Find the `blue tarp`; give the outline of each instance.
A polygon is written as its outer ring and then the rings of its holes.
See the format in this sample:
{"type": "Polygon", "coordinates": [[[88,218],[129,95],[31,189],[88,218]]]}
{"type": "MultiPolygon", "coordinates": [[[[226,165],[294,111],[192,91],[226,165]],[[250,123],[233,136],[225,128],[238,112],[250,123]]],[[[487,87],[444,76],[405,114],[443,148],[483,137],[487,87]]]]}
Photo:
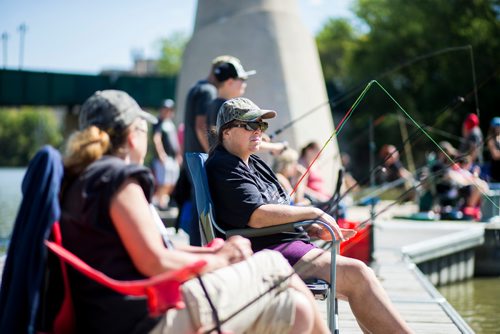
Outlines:
{"type": "Polygon", "coordinates": [[[49,146],[44,146],[29,163],[22,185],[23,198],[17,215],[4,269],[0,294],[0,333],[34,333],[36,317],[40,295],[40,291],[46,264],[47,251],[44,242],[48,237],[53,223],[60,218],[60,208],[58,198],[63,171],[63,167],[60,152],[49,146]]]}

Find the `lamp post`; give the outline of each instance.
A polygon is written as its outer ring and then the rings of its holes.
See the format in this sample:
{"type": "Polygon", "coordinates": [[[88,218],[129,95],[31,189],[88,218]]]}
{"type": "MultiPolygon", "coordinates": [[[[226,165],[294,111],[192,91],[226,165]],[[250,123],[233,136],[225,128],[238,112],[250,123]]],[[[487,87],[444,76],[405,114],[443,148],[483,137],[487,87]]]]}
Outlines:
{"type": "Polygon", "coordinates": [[[1,34],[3,49],[3,66],[5,70],[7,66],[7,57],[8,53],[7,50],[8,34],[9,33],[5,32],[1,34]]]}
{"type": "Polygon", "coordinates": [[[19,60],[19,70],[21,70],[23,65],[24,47],[24,42],[25,34],[27,30],[27,25],[24,23],[22,23],[18,28],[18,30],[20,34],[20,41],[19,60]]]}

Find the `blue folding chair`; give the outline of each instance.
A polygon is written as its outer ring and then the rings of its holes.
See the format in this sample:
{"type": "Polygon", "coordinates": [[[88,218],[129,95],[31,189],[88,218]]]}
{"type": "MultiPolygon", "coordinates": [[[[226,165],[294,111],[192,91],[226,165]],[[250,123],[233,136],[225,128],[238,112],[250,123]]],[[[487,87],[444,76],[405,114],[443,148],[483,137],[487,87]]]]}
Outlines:
{"type": "Polygon", "coordinates": [[[334,244],[331,249],[331,281],[329,285],[325,281],[305,282],[316,297],[327,298],[328,325],[332,333],[338,333],[338,316],[337,299],[335,298],[336,284],[336,255],[338,246],[333,229],[325,223],[315,220],[297,222],[256,229],[237,229],[225,230],[218,225],[214,217],[213,208],[213,203],[211,198],[205,166],[208,155],[205,153],[187,152],[185,156],[186,163],[191,176],[195,194],[196,207],[198,212],[200,229],[201,239],[204,244],[212,240],[217,237],[227,238],[234,235],[240,235],[246,237],[257,237],[269,235],[287,231],[292,232],[298,227],[303,227],[314,223],[323,225],[331,234],[334,244]]]}

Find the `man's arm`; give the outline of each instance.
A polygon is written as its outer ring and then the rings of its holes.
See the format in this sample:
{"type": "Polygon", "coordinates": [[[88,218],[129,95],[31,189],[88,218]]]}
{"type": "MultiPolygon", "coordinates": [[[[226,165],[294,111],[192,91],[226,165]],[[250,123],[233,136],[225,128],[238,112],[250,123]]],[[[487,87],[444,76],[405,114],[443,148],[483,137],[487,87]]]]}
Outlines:
{"type": "Polygon", "coordinates": [[[153,136],[153,141],[156,152],[160,160],[163,162],[166,160],[167,156],[167,155],[163,146],[162,140],[161,137],[161,132],[155,132],[153,136]]]}
{"type": "MultiPolygon", "coordinates": [[[[313,207],[307,207],[293,206],[278,204],[266,204],[256,208],[249,219],[248,226],[255,228],[260,228],[307,220],[319,220],[329,225],[333,229],[336,236],[342,240],[352,237],[355,233],[355,231],[342,229],[338,226],[334,218],[317,208],[313,207]]],[[[322,233],[318,231],[318,226],[314,226],[314,235],[323,238],[322,233]]],[[[324,236],[329,238],[329,234],[324,236]]]]}
{"type": "Polygon", "coordinates": [[[195,119],[195,129],[196,135],[199,141],[205,152],[208,152],[209,149],[208,138],[206,120],[206,115],[197,115],[195,119]]]}

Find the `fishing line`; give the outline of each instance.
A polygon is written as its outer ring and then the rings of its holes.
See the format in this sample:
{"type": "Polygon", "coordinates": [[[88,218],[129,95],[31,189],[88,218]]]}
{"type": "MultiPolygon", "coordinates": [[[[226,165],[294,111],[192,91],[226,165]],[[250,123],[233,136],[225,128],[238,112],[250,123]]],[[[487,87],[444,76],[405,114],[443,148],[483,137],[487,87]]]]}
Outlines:
{"type": "MultiPolygon", "coordinates": [[[[398,107],[413,123],[419,130],[423,132],[423,133],[445,156],[450,162],[455,163],[455,162],[441,146],[419,125],[393,97],[389,94],[385,88],[376,81],[375,82],[389,97],[398,107]]],[[[485,193],[477,183],[476,180],[473,180],[473,183],[484,197],[494,206],[500,210],[500,207],[492,200],[490,196],[485,193]]]]}
{"type": "Polygon", "coordinates": [[[332,139],[336,137],[337,133],[340,133],[345,123],[351,116],[353,112],[357,107],[371,86],[373,82],[370,82],[363,91],[348,111],[344,116],[337,126],[337,127],[318,153],[316,155],[313,160],[309,165],[306,170],[306,171],[301,177],[295,186],[290,195],[293,195],[296,191],[299,185],[307,174],[308,174],[312,166],[332,139]]]}
{"type": "MultiPolygon", "coordinates": [[[[367,184],[371,177],[382,171],[384,167],[385,162],[393,156],[396,152],[401,150],[401,149],[408,141],[413,139],[417,134],[418,136],[414,142],[418,142],[422,137],[422,133],[417,129],[413,129],[408,138],[396,147],[396,151],[391,152],[390,154],[385,157],[383,161],[373,168],[368,171],[368,176],[360,181],[356,181],[354,185],[353,185],[344,192],[340,198],[340,200],[346,196],[357,186],[363,185],[367,184]]],[[[438,116],[442,114],[448,110],[453,110],[457,108],[464,101],[460,99],[456,99],[458,100],[453,100],[439,111],[437,114],[438,116]],[[454,106],[450,104],[455,103],[454,106]]],[[[370,195],[370,193],[367,193],[363,196],[366,197],[370,195]]],[[[421,168],[416,171],[418,172],[421,168]]]]}
{"type": "MultiPolygon", "coordinates": [[[[472,69],[472,76],[474,89],[476,108],[476,112],[479,118],[479,113],[476,83],[476,78],[472,46],[467,44],[466,46],[450,47],[434,51],[428,53],[411,59],[401,64],[395,66],[375,76],[375,80],[379,80],[393,73],[418,62],[432,57],[451,52],[469,50],[472,69]]],[[[340,94],[340,97],[330,99],[320,104],[306,112],[297,118],[290,121],[270,135],[268,136],[272,139],[279,134],[290,127],[298,121],[315,112],[325,105],[330,105],[332,109],[359,92],[368,80],[363,80],[360,84],[348,90],[346,93],[340,94]]]]}
{"type": "MultiPolygon", "coordinates": [[[[414,120],[411,116],[392,96],[378,81],[372,80],[366,87],[343,118],[335,130],[309,165],[306,171],[299,180],[291,194],[294,193],[299,185],[310,170],[312,166],[332,139],[339,133],[340,133],[345,123],[352,115],[352,114],[373,84],[376,84],[404,114],[418,130],[428,138],[444,155],[448,160],[454,164],[455,162],[447,153],[427,132],[423,127],[414,120]]],[[[472,180],[472,182],[485,198],[486,197],[495,207],[499,208],[490,197],[479,186],[475,180],[472,180]]],[[[390,158],[391,154],[383,162],[390,158]]],[[[407,140],[408,140],[412,137],[410,136],[407,140]]]]}

